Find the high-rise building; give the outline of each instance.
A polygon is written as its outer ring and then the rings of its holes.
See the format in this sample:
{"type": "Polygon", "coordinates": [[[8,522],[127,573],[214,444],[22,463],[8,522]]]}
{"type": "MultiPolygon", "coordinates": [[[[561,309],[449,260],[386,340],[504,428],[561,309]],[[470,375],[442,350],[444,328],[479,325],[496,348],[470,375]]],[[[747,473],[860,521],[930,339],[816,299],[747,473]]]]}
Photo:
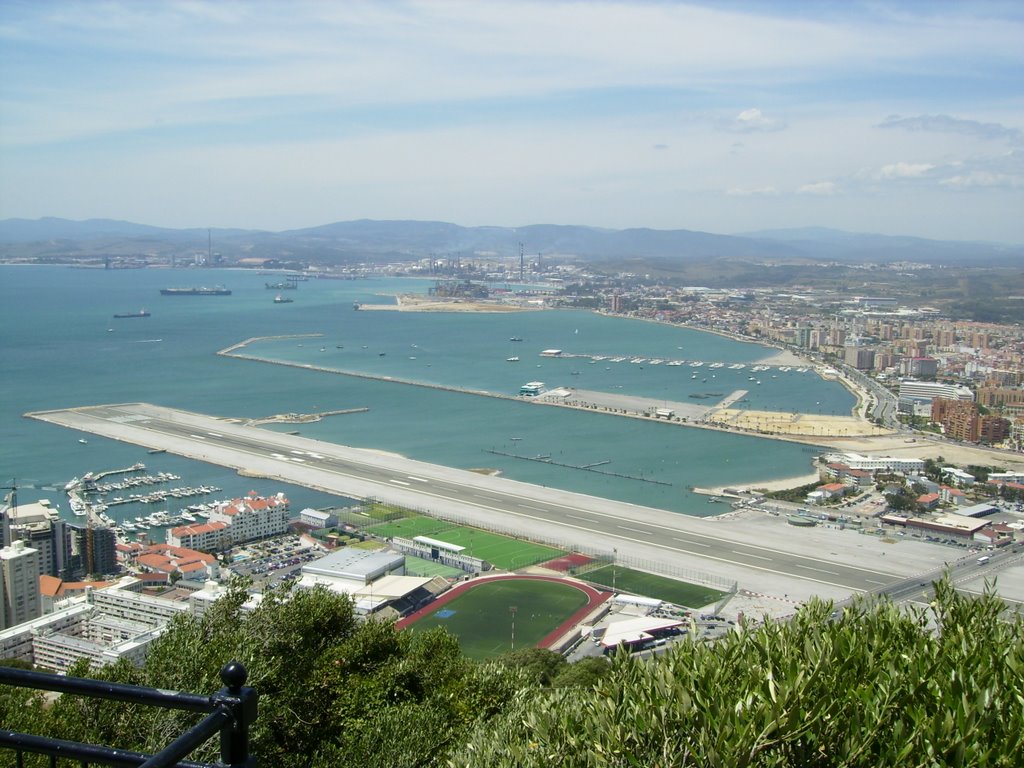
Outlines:
{"type": "Polygon", "coordinates": [[[70,553],[70,544],[68,536],[68,523],[60,518],[59,511],[50,505],[50,501],[42,500],[37,502],[17,505],[10,504],[0,512],[3,518],[1,545],[9,545],[18,540],[23,541],[30,547],[39,552],[38,565],[40,575],[48,575],[66,579],[74,576],[70,553]]]}
{"type": "Polygon", "coordinates": [[[72,544],[72,556],[77,559],[81,573],[87,576],[116,574],[119,570],[116,554],[116,534],[112,528],[91,526],[81,527],[72,526],[71,540],[72,544]]]}
{"type": "Polygon", "coordinates": [[[41,615],[41,605],[39,587],[39,552],[28,546],[22,541],[18,540],[0,550],[0,630],[37,618],[41,615]]]}

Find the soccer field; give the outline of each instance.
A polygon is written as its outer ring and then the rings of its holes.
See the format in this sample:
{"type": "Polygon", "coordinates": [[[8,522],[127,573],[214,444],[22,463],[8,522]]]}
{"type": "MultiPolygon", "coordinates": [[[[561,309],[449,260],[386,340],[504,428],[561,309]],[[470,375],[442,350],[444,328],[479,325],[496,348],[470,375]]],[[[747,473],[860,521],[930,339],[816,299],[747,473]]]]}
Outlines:
{"type": "Polygon", "coordinates": [[[580,578],[591,583],[647,597],[658,599],[678,605],[692,608],[704,606],[717,601],[727,593],[701,585],[693,584],[619,566],[609,565],[588,572],[580,578]]]}
{"type": "Polygon", "coordinates": [[[554,548],[488,532],[484,530],[461,526],[424,516],[415,516],[374,526],[367,530],[374,535],[386,538],[397,536],[411,539],[417,536],[425,536],[467,548],[464,553],[486,560],[498,568],[509,570],[521,568],[561,556],[563,552],[554,548]]]}
{"type": "Polygon", "coordinates": [[[513,650],[513,627],[515,648],[532,648],[588,601],[586,593],[568,584],[549,581],[522,579],[486,581],[470,589],[413,624],[412,632],[442,626],[458,638],[463,651],[468,657],[479,660],[490,658],[513,650]]]}

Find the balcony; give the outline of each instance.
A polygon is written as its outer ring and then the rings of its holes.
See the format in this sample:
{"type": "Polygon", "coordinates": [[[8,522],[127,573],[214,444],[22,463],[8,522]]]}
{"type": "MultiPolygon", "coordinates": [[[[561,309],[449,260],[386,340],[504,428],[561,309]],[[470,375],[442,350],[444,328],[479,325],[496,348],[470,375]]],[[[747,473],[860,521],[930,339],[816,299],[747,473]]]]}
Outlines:
{"type": "Polygon", "coordinates": [[[4,667],[0,667],[0,684],[135,704],[207,714],[200,722],[180,735],[158,753],[151,755],[105,746],[82,743],[0,729],[0,751],[14,751],[14,766],[22,768],[25,754],[48,755],[51,768],[73,763],[82,768],[102,766],[157,768],[257,768],[256,758],[249,753],[249,729],[257,717],[258,693],[245,685],[247,672],[241,663],[231,662],[220,669],[223,688],[211,695],[178,692],[4,667]],[[217,733],[220,733],[220,761],[216,763],[199,763],[186,760],[187,756],[217,733]]]}

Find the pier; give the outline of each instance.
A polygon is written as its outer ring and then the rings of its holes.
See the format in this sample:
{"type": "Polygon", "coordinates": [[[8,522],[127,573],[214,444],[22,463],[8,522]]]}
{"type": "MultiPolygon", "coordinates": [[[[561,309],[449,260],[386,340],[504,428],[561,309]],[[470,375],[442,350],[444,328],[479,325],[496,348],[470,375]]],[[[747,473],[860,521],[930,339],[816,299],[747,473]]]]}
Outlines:
{"type": "Polygon", "coordinates": [[[578,465],[556,461],[549,455],[526,456],[487,448],[488,453],[522,460],[533,461],[576,470],[587,471],[610,476],[665,486],[672,486],[672,483],[639,476],[598,469],[597,467],[610,464],[610,459],[583,465],[578,465]]]}
{"type": "Polygon", "coordinates": [[[539,353],[540,357],[551,359],[583,359],[594,362],[619,363],[628,363],[638,365],[664,365],[671,367],[707,368],[711,370],[727,369],[732,370],[749,370],[755,373],[773,370],[802,373],[813,371],[827,379],[830,368],[821,370],[809,365],[750,363],[731,363],[727,362],[677,358],[653,358],[631,355],[616,355],[566,352],[562,350],[545,350],[539,353]]]}

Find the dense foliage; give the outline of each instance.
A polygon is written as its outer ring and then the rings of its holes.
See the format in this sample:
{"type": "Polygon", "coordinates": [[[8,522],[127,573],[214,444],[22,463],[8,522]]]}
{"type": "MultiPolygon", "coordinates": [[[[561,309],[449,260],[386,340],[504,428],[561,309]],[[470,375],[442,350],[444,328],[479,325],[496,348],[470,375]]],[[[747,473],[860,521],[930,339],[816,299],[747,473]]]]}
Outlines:
{"type": "MultiPolygon", "coordinates": [[[[324,591],[270,593],[254,611],[242,611],[246,592],[237,588],[201,617],[179,616],[155,645],[143,669],[121,664],[90,671],[97,678],[206,693],[220,688],[218,669],[231,658],[244,662],[260,695],[260,714],[251,739],[262,766],[317,768],[393,766],[780,766],[1014,766],[1024,750],[1024,625],[1019,617],[1008,617],[997,597],[967,598],[940,582],[932,611],[906,611],[891,605],[858,603],[838,618],[827,603],[808,604],[791,622],[742,627],[716,644],[685,640],[662,658],[647,661],[620,654],[610,665],[601,657],[570,665],[548,650],[524,650],[483,665],[464,659],[454,639],[442,631],[396,632],[390,624],[356,621],[349,600],[324,591]]],[[[3,727],[150,752],[160,749],[195,720],[197,716],[64,696],[49,705],[39,693],[0,688],[0,723],[3,727]]],[[[215,739],[192,759],[216,760],[215,739]]],[[[90,674],[84,664],[71,673],[90,674]]]]}
{"type": "Polygon", "coordinates": [[[817,602],[802,609],[792,622],[745,628],[713,646],[690,641],[656,663],[619,656],[611,672],[593,690],[549,693],[522,702],[513,712],[479,730],[466,751],[452,757],[451,766],[568,766],[1020,766],[1024,750],[1024,628],[1019,617],[1007,621],[1000,601],[992,595],[976,600],[958,595],[948,583],[937,585],[934,613],[902,610],[889,604],[854,607],[835,620],[828,604],[817,602]]]}

